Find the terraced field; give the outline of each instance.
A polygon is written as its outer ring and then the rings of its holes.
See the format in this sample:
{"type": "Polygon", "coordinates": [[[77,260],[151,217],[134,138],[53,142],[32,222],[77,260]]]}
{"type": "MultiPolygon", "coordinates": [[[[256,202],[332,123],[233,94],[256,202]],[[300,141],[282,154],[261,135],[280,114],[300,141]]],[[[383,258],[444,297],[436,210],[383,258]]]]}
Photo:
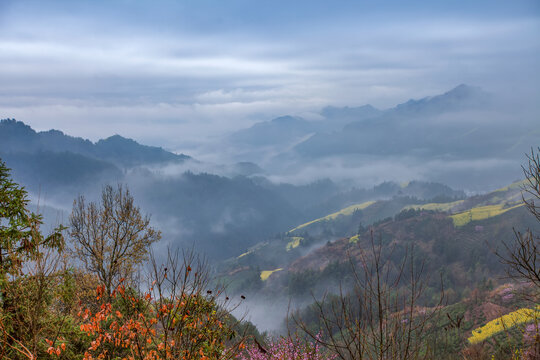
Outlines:
{"type": "Polygon", "coordinates": [[[411,205],[404,208],[404,210],[414,209],[415,210],[441,211],[445,211],[446,212],[450,211],[455,208],[455,207],[464,203],[464,200],[459,200],[457,201],[445,203],[432,203],[417,205],[411,205]]]}
{"type": "Polygon", "coordinates": [[[300,225],[290,230],[288,233],[291,233],[308,226],[322,221],[333,220],[340,216],[349,216],[353,214],[357,210],[361,210],[365,209],[371,205],[375,203],[375,201],[370,201],[359,204],[352,205],[341,210],[337,212],[333,213],[321,218],[316,219],[306,223],[300,225]]]}
{"type": "Polygon", "coordinates": [[[510,210],[523,206],[523,203],[511,206],[503,203],[503,204],[492,205],[476,207],[470,209],[450,216],[452,219],[455,227],[461,227],[467,224],[472,221],[482,220],[497,216],[502,214],[510,210]]]}

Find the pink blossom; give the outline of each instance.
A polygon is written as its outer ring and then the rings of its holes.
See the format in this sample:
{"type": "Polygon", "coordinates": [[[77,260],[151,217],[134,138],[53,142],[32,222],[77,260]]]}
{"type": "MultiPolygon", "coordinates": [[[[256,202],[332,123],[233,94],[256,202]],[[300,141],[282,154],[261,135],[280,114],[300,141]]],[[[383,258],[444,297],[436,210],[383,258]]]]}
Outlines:
{"type": "Polygon", "coordinates": [[[269,342],[265,349],[261,350],[257,344],[253,344],[247,347],[244,354],[237,358],[239,360],[280,360],[284,359],[291,360],[332,360],[336,359],[336,355],[327,355],[317,342],[314,343],[301,340],[297,337],[291,339],[283,337],[277,340],[269,342]]]}

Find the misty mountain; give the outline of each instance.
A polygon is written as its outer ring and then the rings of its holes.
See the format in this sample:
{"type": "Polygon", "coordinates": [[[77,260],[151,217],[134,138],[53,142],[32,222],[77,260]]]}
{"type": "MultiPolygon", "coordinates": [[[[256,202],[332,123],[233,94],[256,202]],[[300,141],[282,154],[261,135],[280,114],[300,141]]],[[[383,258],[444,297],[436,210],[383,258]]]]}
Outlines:
{"type": "MultiPolygon", "coordinates": [[[[303,156],[312,157],[334,156],[341,154],[406,155],[418,157],[454,156],[463,157],[477,157],[495,152],[502,153],[512,148],[518,138],[507,136],[507,124],[497,124],[486,122],[480,125],[475,124],[474,117],[482,115],[476,111],[484,110],[489,102],[489,95],[478,88],[464,85],[459,86],[441,95],[415,100],[411,100],[383,112],[378,116],[372,118],[350,122],[341,131],[333,133],[318,133],[295,147],[296,152],[303,156]],[[469,122],[466,117],[472,117],[469,122]]],[[[519,138],[526,134],[519,133],[519,138]]]]}
{"type": "MultiPolygon", "coordinates": [[[[249,128],[238,131],[229,137],[229,141],[237,145],[249,145],[257,148],[267,146],[290,145],[308,135],[315,133],[312,137],[297,145],[295,150],[302,155],[319,157],[343,153],[377,153],[381,152],[380,146],[372,146],[381,141],[381,136],[390,133],[405,138],[413,131],[418,131],[421,124],[410,126],[410,119],[423,119],[430,116],[435,117],[448,112],[455,112],[481,108],[489,104],[490,96],[479,88],[462,84],[443,94],[416,100],[412,99],[387,110],[379,110],[369,104],[357,107],[340,107],[328,106],[322,109],[320,113],[323,119],[316,121],[308,121],[300,117],[286,116],[279,117],[269,121],[257,123],[249,128]],[[357,144],[359,139],[364,145],[357,144]],[[371,140],[367,144],[364,138],[371,140]]],[[[423,144],[403,144],[399,150],[414,151],[423,144]]]]}
{"type": "Polygon", "coordinates": [[[485,92],[479,87],[462,84],[443,94],[430,97],[426,97],[418,100],[411,99],[405,103],[400,104],[393,108],[388,110],[389,113],[395,113],[401,115],[411,114],[414,115],[422,115],[435,114],[443,112],[464,110],[474,108],[478,108],[487,105],[491,98],[489,94],[485,92]]]}
{"type": "MultiPolygon", "coordinates": [[[[125,178],[137,200],[143,204],[145,210],[151,213],[158,226],[163,229],[169,242],[186,246],[192,246],[213,258],[222,259],[238,254],[239,250],[247,248],[288,230],[295,224],[308,220],[312,217],[322,216],[335,209],[346,206],[357,199],[349,190],[327,179],[304,185],[275,184],[260,176],[251,178],[243,176],[228,177],[205,173],[186,172],[177,176],[163,176],[158,172],[153,172],[139,167],[126,174],[125,178]]],[[[373,199],[389,198],[399,194],[415,194],[436,197],[458,198],[465,195],[440,184],[412,182],[404,186],[388,183],[382,184],[364,192],[362,198],[373,199]]]]}
{"type": "Polygon", "coordinates": [[[319,132],[326,132],[339,131],[347,124],[355,121],[359,121],[380,116],[385,112],[368,104],[357,107],[341,107],[328,106],[322,109],[321,114],[325,119],[322,121],[318,121],[319,125],[319,132]]]}
{"type": "Polygon", "coordinates": [[[307,135],[316,131],[318,127],[314,123],[303,119],[299,117],[287,116],[282,116],[269,121],[256,123],[252,127],[235,132],[228,139],[233,143],[243,145],[262,146],[286,144],[290,143],[307,135]]]}
{"type": "Polygon", "coordinates": [[[66,195],[72,192],[81,191],[90,185],[120,181],[123,176],[122,170],[136,166],[175,162],[182,162],[191,158],[183,154],[179,155],[166,151],[161,148],[142,145],[130,139],[115,135],[95,143],[85,139],[69,136],[58,130],[53,130],[38,132],[22,122],[11,119],[0,120],[0,156],[12,169],[14,177],[20,181],[32,191],[37,192],[45,191],[54,193],[60,191],[66,195]]]}
{"type": "Polygon", "coordinates": [[[241,176],[230,178],[209,174],[196,174],[188,172],[176,177],[164,177],[146,171],[144,174],[131,174],[127,179],[138,201],[144,204],[144,210],[153,214],[153,218],[168,236],[166,241],[187,247],[191,246],[211,257],[220,259],[234,255],[240,249],[248,247],[273,235],[277,232],[287,228],[302,218],[300,212],[286,200],[270,189],[259,186],[249,178],[241,176]]]}
{"type": "Polygon", "coordinates": [[[540,143],[540,124],[536,119],[534,109],[522,108],[480,88],[463,84],[441,94],[407,101],[385,110],[379,110],[370,105],[355,107],[339,107],[327,106],[320,111],[320,119],[310,120],[289,116],[285,116],[270,121],[258,123],[247,129],[241,130],[228,137],[224,145],[236,161],[250,161],[261,165],[270,174],[284,182],[303,183],[312,182],[322,178],[330,178],[336,181],[351,181],[366,187],[388,180],[399,182],[416,179],[442,183],[472,191],[483,191],[496,188],[513,181],[520,176],[519,164],[534,145],[540,143]]]}
{"type": "Polygon", "coordinates": [[[176,161],[181,162],[191,158],[183,154],[178,155],[167,151],[159,147],[142,145],[131,139],[125,138],[119,135],[115,135],[105,139],[99,140],[95,145],[94,153],[97,157],[108,160],[121,166],[128,167],[158,163],[176,161]]]}
{"type": "Polygon", "coordinates": [[[0,157],[13,171],[14,179],[55,206],[66,210],[70,209],[73,199],[81,193],[91,200],[96,199],[104,184],[120,182],[127,183],[144,212],[150,214],[156,226],[165,233],[165,242],[177,246],[187,247],[192,246],[211,257],[221,259],[234,255],[239,251],[288,230],[294,225],[350,205],[351,201],[369,200],[387,198],[397,195],[453,196],[461,194],[442,185],[419,182],[412,182],[402,186],[392,183],[386,183],[367,190],[353,189],[326,179],[302,185],[272,182],[260,175],[263,170],[254,163],[240,162],[228,167],[230,176],[189,172],[190,165],[201,166],[192,162],[178,163],[178,159],[184,158],[157,148],[145,146],[119,136],[114,136],[96,143],[66,135],[59,131],[36,132],[23,123],[12,120],[1,121],[0,132],[0,157]],[[171,172],[169,168],[179,168],[171,172]]]}
{"type": "Polygon", "coordinates": [[[330,106],[326,107],[321,111],[321,115],[324,116],[324,120],[318,121],[309,121],[300,117],[284,116],[273,119],[269,121],[259,122],[249,128],[240,130],[230,135],[228,140],[232,143],[239,145],[249,145],[257,147],[283,145],[291,144],[310,134],[317,132],[322,132],[339,131],[347,124],[351,122],[378,116],[383,112],[370,105],[365,105],[358,107],[345,107],[341,108],[330,106]]]}
{"type": "Polygon", "coordinates": [[[147,164],[174,161],[184,161],[191,158],[182,154],[178,155],[157,147],[142,145],[131,139],[125,138],[119,135],[115,135],[97,142],[95,144],[88,140],[67,135],[58,130],[53,130],[38,132],[22,122],[11,119],[0,120],[0,154],[15,153],[24,153],[28,154],[48,152],[57,153],[69,153],[76,154],[96,160],[107,161],[119,167],[124,168],[147,164]]]}
{"type": "Polygon", "coordinates": [[[12,170],[13,177],[34,192],[44,191],[49,192],[75,193],[88,186],[119,181],[123,175],[121,170],[112,163],[75,153],[67,152],[38,151],[34,153],[24,152],[18,152],[0,153],[0,157],[12,170]]]}
{"type": "Polygon", "coordinates": [[[231,172],[236,175],[247,176],[255,175],[264,173],[264,170],[257,165],[257,164],[250,162],[239,162],[229,166],[231,172]]]}
{"type": "Polygon", "coordinates": [[[336,211],[353,204],[367,201],[387,199],[395,197],[407,197],[422,200],[444,199],[449,200],[461,199],[465,197],[465,193],[460,190],[455,190],[443,184],[430,182],[413,181],[403,184],[398,184],[394,182],[384,182],[370,188],[346,187],[341,186],[329,179],[322,179],[303,185],[296,185],[285,183],[275,184],[262,177],[254,177],[253,181],[267,189],[271,190],[287,201],[301,212],[304,220],[323,216],[330,212],[336,211]]]}

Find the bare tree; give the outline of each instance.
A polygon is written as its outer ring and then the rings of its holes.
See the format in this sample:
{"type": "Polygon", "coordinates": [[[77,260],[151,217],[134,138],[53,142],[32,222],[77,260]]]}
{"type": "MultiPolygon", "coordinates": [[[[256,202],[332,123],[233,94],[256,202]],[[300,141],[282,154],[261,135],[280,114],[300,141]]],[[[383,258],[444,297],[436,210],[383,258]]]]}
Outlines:
{"type": "Polygon", "coordinates": [[[423,262],[415,261],[412,249],[405,257],[402,263],[395,265],[390,260],[392,250],[383,245],[381,241],[375,241],[372,232],[369,242],[360,251],[358,262],[349,257],[353,275],[353,290],[347,294],[341,287],[338,296],[325,295],[321,300],[315,300],[313,307],[319,319],[318,334],[298,315],[292,316],[298,327],[310,337],[336,354],[341,359],[354,360],[369,359],[426,359],[431,358],[424,337],[430,320],[438,314],[443,298],[442,289],[439,305],[429,309],[420,306],[419,302],[424,292],[426,282],[422,280],[423,262]]]}
{"type": "Polygon", "coordinates": [[[507,275],[512,279],[531,282],[540,290],[540,239],[537,235],[533,234],[531,230],[527,230],[524,234],[515,230],[515,239],[513,244],[503,243],[506,254],[496,253],[499,257],[501,262],[506,266],[507,275]]]}
{"type": "Polygon", "coordinates": [[[540,147],[538,147],[536,154],[532,148],[531,150],[531,154],[527,155],[528,161],[528,166],[522,166],[523,172],[526,178],[526,184],[523,189],[526,194],[530,194],[530,198],[526,198],[524,194],[522,198],[530,213],[533,214],[540,222],[540,147]]]}
{"type": "Polygon", "coordinates": [[[149,277],[151,281],[149,293],[154,300],[156,308],[169,307],[168,315],[160,317],[158,322],[161,329],[160,336],[164,343],[175,343],[175,347],[168,349],[170,357],[162,358],[184,358],[188,354],[197,354],[202,343],[222,344],[212,358],[225,360],[236,358],[240,350],[239,345],[247,340],[246,333],[242,331],[240,325],[243,319],[236,319],[230,315],[240,304],[224,296],[224,289],[219,285],[210,291],[212,281],[209,271],[210,267],[206,260],[195,254],[193,250],[179,252],[168,250],[166,261],[159,265],[152,253],[149,277]],[[199,317],[199,328],[193,328],[190,324],[195,316],[199,317]],[[192,340],[198,338],[197,343],[192,340]]]}
{"type": "Polygon", "coordinates": [[[128,189],[119,184],[115,189],[108,184],[103,189],[100,203],[91,202],[87,203],[83,196],[79,196],[74,202],[72,213],[70,217],[70,234],[76,257],[82,261],[88,271],[96,274],[105,287],[108,296],[119,282],[120,278],[130,275],[139,264],[147,258],[150,245],[161,238],[161,233],[150,226],[150,217],[142,215],[140,209],[134,205],[134,200],[128,189]]]}
{"type": "MultiPolygon", "coordinates": [[[[511,244],[503,241],[504,252],[495,251],[500,260],[506,266],[508,277],[518,280],[524,280],[532,283],[540,290],[540,237],[529,229],[524,234],[515,230],[515,241],[511,244]]],[[[527,165],[522,167],[526,179],[523,187],[522,198],[525,205],[529,212],[540,222],[540,146],[535,154],[534,149],[531,149],[531,154],[527,155],[528,161],[527,165]]]]}

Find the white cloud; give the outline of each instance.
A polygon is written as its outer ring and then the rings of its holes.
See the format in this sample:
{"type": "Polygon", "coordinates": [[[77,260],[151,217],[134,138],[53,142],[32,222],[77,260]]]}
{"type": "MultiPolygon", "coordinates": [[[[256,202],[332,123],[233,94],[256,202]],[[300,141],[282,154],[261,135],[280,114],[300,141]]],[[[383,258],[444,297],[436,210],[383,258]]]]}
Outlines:
{"type": "Polygon", "coordinates": [[[498,20],[436,16],[400,19],[393,17],[315,23],[303,22],[289,32],[268,28],[252,32],[190,32],[183,29],[150,28],[147,22],[138,27],[135,20],[111,28],[111,18],[102,21],[94,17],[74,18],[62,13],[43,19],[16,13],[2,24],[0,39],[0,117],[15,117],[39,129],[58,128],[68,133],[95,139],[117,133],[144,141],[175,147],[199,141],[210,141],[215,137],[272,117],[287,114],[313,114],[326,105],[361,105],[367,103],[383,108],[414,98],[440,93],[460,83],[470,83],[490,88],[521,87],[533,97],[539,93],[537,61],[540,57],[540,46],[535,36],[540,27],[537,17],[498,20]]]}

